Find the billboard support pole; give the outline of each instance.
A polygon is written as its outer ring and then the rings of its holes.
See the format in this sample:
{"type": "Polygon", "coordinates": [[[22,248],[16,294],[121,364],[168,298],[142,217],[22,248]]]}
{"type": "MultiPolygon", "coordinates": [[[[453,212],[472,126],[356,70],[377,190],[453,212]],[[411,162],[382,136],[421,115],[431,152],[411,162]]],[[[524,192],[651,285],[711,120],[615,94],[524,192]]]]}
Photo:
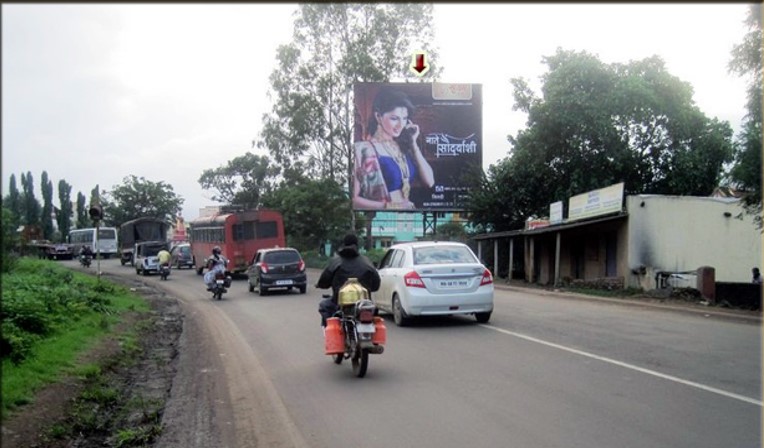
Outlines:
{"type": "Polygon", "coordinates": [[[426,239],[428,230],[431,230],[433,238],[434,239],[436,235],[437,221],[437,212],[428,212],[424,211],[423,214],[423,239],[426,239]]]}

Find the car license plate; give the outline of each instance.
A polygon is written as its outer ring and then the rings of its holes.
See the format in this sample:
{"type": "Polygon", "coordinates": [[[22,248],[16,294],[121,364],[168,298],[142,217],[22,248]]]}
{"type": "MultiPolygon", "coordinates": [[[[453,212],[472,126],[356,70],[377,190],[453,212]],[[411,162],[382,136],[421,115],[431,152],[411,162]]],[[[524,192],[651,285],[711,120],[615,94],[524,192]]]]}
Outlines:
{"type": "Polygon", "coordinates": [[[224,284],[224,280],[220,279],[216,280],[216,283],[220,285],[223,285],[224,284]]]}
{"type": "Polygon", "coordinates": [[[465,288],[469,286],[469,280],[439,280],[439,287],[442,289],[452,289],[465,288]]]}
{"type": "Polygon", "coordinates": [[[293,284],[293,280],[278,280],[274,283],[277,285],[283,286],[284,285],[291,285],[293,284]]]}
{"type": "Polygon", "coordinates": [[[359,333],[374,333],[375,331],[375,327],[373,323],[368,324],[360,323],[356,323],[356,328],[359,333]]]}

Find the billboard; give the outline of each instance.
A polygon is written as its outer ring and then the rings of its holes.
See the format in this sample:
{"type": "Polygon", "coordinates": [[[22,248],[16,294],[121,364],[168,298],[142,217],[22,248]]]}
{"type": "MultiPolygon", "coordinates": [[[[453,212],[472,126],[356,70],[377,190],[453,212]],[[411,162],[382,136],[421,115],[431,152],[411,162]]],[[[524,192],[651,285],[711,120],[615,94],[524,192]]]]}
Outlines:
{"type": "Polygon", "coordinates": [[[591,191],[569,198],[569,206],[568,221],[572,221],[615,212],[621,211],[622,207],[624,187],[624,182],[600,189],[591,191]]]}
{"type": "Polygon", "coordinates": [[[354,87],[355,105],[354,140],[354,163],[352,193],[354,210],[437,211],[464,211],[466,195],[472,187],[464,174],[473,168],[482,170],[482,90],[479,84],[405,83],[356,83],[354,87]]]}

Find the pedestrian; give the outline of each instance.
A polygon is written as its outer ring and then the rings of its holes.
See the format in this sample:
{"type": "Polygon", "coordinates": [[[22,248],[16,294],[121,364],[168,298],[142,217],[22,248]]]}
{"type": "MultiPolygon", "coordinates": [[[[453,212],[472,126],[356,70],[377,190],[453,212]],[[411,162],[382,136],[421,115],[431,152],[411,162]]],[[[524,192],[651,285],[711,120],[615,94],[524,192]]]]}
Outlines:
{"type": "Polygon", "coordinates": [[[764,283],[764,279],[763,279],[759,269],[758,267],[754,267],[753,269],[752,267],[752,283],[756,284],[760,284],[764,283]]]}

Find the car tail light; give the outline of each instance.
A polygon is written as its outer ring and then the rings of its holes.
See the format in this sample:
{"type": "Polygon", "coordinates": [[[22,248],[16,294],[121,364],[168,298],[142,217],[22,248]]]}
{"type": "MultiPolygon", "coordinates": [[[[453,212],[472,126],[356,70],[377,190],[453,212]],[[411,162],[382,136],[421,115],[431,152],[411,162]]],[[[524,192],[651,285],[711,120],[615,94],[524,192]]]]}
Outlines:
{"type": "Polygon", "coordinates": [[[404,276],[404,281],[406,286],[409,287],[425,288],[424,282],[416,271],[411,271],[404,276]]]}
{"type": "Polygon", "coordinates": [[[485,269],[482,276],[481,280],[480,285],[481,286],[493,283],[493,279],[490,270],[486,269],[485,269]]]}
{"type": "Polygon", "coordinates": [[[263,261],[260,265],[261,272],[266,273],[268,273],[269,267],[268,269],[268,265],[264,262],[263,261]]]}
{"type": "Polygon", "coordinates": [[[298,264],[298,271],[301,272],[305,270],[305,264],[303,260],[301,258],[298,264]]]}

